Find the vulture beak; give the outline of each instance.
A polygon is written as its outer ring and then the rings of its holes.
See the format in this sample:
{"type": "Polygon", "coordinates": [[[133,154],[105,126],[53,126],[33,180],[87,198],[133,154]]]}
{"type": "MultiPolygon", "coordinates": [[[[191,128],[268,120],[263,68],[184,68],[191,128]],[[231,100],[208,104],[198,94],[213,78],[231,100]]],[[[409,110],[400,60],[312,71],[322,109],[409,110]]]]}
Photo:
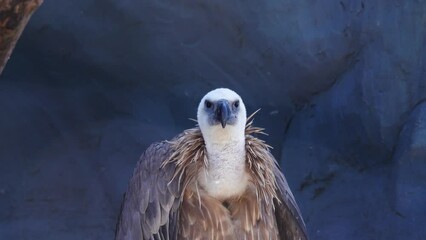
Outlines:
{"type": "Polygon", "coordinates": [[[231,111],[229,104],[227,100],[218,100],[217,103],[215,114],[215,116],[216,120],[220,122],[222,126],[222,128],[225,128],[228,121],[230,119],[231,111]]]}

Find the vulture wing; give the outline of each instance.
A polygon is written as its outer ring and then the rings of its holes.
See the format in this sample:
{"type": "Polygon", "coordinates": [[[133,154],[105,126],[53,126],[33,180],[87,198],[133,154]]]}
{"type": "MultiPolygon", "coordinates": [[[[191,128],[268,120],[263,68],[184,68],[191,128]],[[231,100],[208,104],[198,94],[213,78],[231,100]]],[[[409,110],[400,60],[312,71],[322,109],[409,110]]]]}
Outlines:
{"type": "Polygon", "coordinates": [[[177,209],[180,203],[180,194],[177,179],[171,182],[175,168],[173,164],[168,164],[162,168],[161,164],[169,157],[172,151],[169,143],[165,142],[152,144],[142,155],[138,163],[130,182],[122,204],[122,208],[116,230],[116,240],[168,239],[175,239],[177,235],[177,225],[178,213],[177,209]]]}
{"type": "Polygon", "coordinates": [[[276,178],[277,186],[277,193],[278,197],[281,202],[275,201],[275,214],[280,237],[283,240],[304,240],[308,239],[307,231],[301,214],[297,204],[286,180],[283,174],[278,165],[275,165],[274,172],[276,178]]]}

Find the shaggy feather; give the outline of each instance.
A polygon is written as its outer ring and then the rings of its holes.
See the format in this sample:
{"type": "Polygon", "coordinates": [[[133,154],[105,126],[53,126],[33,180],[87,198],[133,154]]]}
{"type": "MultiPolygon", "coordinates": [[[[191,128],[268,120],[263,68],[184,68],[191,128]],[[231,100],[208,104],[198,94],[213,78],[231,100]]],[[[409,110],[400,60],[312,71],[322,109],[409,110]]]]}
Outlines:
{"type": "MultiPolygon", "coordinates": [[[[251,181],[256,187],[256,193],[258,200],[262,199],[266,201],[268,205],[273,205],[273,200],[276,199],[279,201],[276,191],[276,179],[273,171],[274,167],[277,163],[270,152],[271,146],[267,144],[262,140],[252,135],[259,134],[267,135],[263,128],[253,127],[253,118],[259,109],[247,118],[247,122],[245,130],[246,142],[245,146],[246,150],[246,163],[247,171],[251,176],[251,181]]],[[[162,163],[162,168],[168,164],[176,164],[176,169],[172,178],[171,182],[179,175],[179,185],[183,186],[183,191],[191,182],[195,181],[196,176],[202,167],[208,167],[208,163],[205,144],[201,131],[198,126],[187,130],[176,138],[170,141],[173,154],[162,163]]]]}
{"type": "Polygon", "coordinates": [[[209,194],[199,183],[198,173],[208,167],[207,152],[201,131],[197,126],[187,130],[172,140],[152,144],[142,155],[131,179],[123,201],[121,213],[117,224],[116,239],[238,239],[307,239],[306,228],[296,203],[284,176],[270,152],[271,147],[253,135],[264,133],[262,128],[253,127],[252,114],[247,120],[245,130],[245,171],[250,176],[245,191],[224,199],[218,199],[209,194]]]}
{"type": "Polygon", "coordinates": [[[161,164],[164,167],[172,163],[175,167],[175,171],[170,182],[174,181],[178,178],[179,185],[182,186],[182,207],[181,236],[195,238],[200,236],[191,234],[192,231],[186,226],[194,226],[193,218],[198,216],[190,216],[196,213],[204,215],[202,224],[204,227],[209,226],[207,230],[212,231],[216,229],[220,234],[221,238],[225,238],[235,236],[235,234],[241,234],[248,239],[255,239],[255,236],[263,235],[270,239],[276,239],[278,234],[274,229],[276,223],[273,215],[274,205],[274,201],[281,202],[276,193],[277,185],[274,173],[274,168],[277,164],[270,152],[271,147],[262,140],[252,135],[259,134],[265,134],[263,128],[254,127],[252,118],[257,111],[247,119],[245,131],[246,165],[246,171],[250,176],[250,186],[243,195],[235,199],[230,199],[230,205],[228,210],[216,199],[209,197],[205,191],[199,188],[197,181],[197,175],[201,169],[208,167],[207,153],[203,137],[200,128],[196,127],[186,130],[180,135],[170,142],[173,154],[161,164]],[[255,202],[250,198],[244,195],[251,195],[255,196],[255,202]],[[221,213],[227,213],[223,216],[218,214],[214,211],[221,213]],[[194,207],[198,207],[198,211],[194,211],[194,207]],[[236,221],[234,224],[231,223],[232,219],[236,221]],[[228,220],[222,218],[225,216],[228,220]],[[231,228],[235,229],[230,232],[231,228]]]}

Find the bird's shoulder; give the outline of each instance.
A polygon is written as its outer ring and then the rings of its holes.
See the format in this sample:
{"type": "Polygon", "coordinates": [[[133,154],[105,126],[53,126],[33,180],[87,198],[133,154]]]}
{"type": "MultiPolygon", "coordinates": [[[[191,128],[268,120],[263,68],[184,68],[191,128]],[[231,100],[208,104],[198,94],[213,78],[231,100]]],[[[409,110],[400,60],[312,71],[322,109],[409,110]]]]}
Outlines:
{"type": "Polygon", "coordinates": [[[171,164],[163,166],[162,163],[167,160],[172,152],[170,141],[162,141],[151,144],[142,154],[131,178],[123,202],[121,212],[117,226],[116,239],[127,239],[128,236],[132,236],[136,239],[150,239],[151,237],[162,239],[176,234],[176,211],[179,204],[180,193],[177,181],[172,181],[175,166],[171,164]]]}
{"type": "Polygon", "coordinates": [[[139,173],[143,173],[149,175],[156,173],[157,172],[152,170],[160,170],[163,162],[169,158],[172,152],[171,143],[166,140],[163,141],[155,142],[150,145],[141,155],[134,171],[134,175],[139,173]]]}

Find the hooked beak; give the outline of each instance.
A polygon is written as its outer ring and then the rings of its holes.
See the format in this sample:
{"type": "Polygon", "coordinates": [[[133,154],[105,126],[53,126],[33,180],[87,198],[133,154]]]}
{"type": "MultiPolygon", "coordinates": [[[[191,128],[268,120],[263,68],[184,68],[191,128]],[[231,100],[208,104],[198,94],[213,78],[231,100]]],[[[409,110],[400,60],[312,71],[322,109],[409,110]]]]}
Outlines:
{"type": "Polygon", "coordinates": [[[229,104],[227,100],[219,100],[218,102],[217,100],[217,105],[215,113],[215,116],[216,120],[220,122],[222,126],[222,128],[225,128],[227,123],[230,118],[231,108],[230,110],[229,104]]]}

